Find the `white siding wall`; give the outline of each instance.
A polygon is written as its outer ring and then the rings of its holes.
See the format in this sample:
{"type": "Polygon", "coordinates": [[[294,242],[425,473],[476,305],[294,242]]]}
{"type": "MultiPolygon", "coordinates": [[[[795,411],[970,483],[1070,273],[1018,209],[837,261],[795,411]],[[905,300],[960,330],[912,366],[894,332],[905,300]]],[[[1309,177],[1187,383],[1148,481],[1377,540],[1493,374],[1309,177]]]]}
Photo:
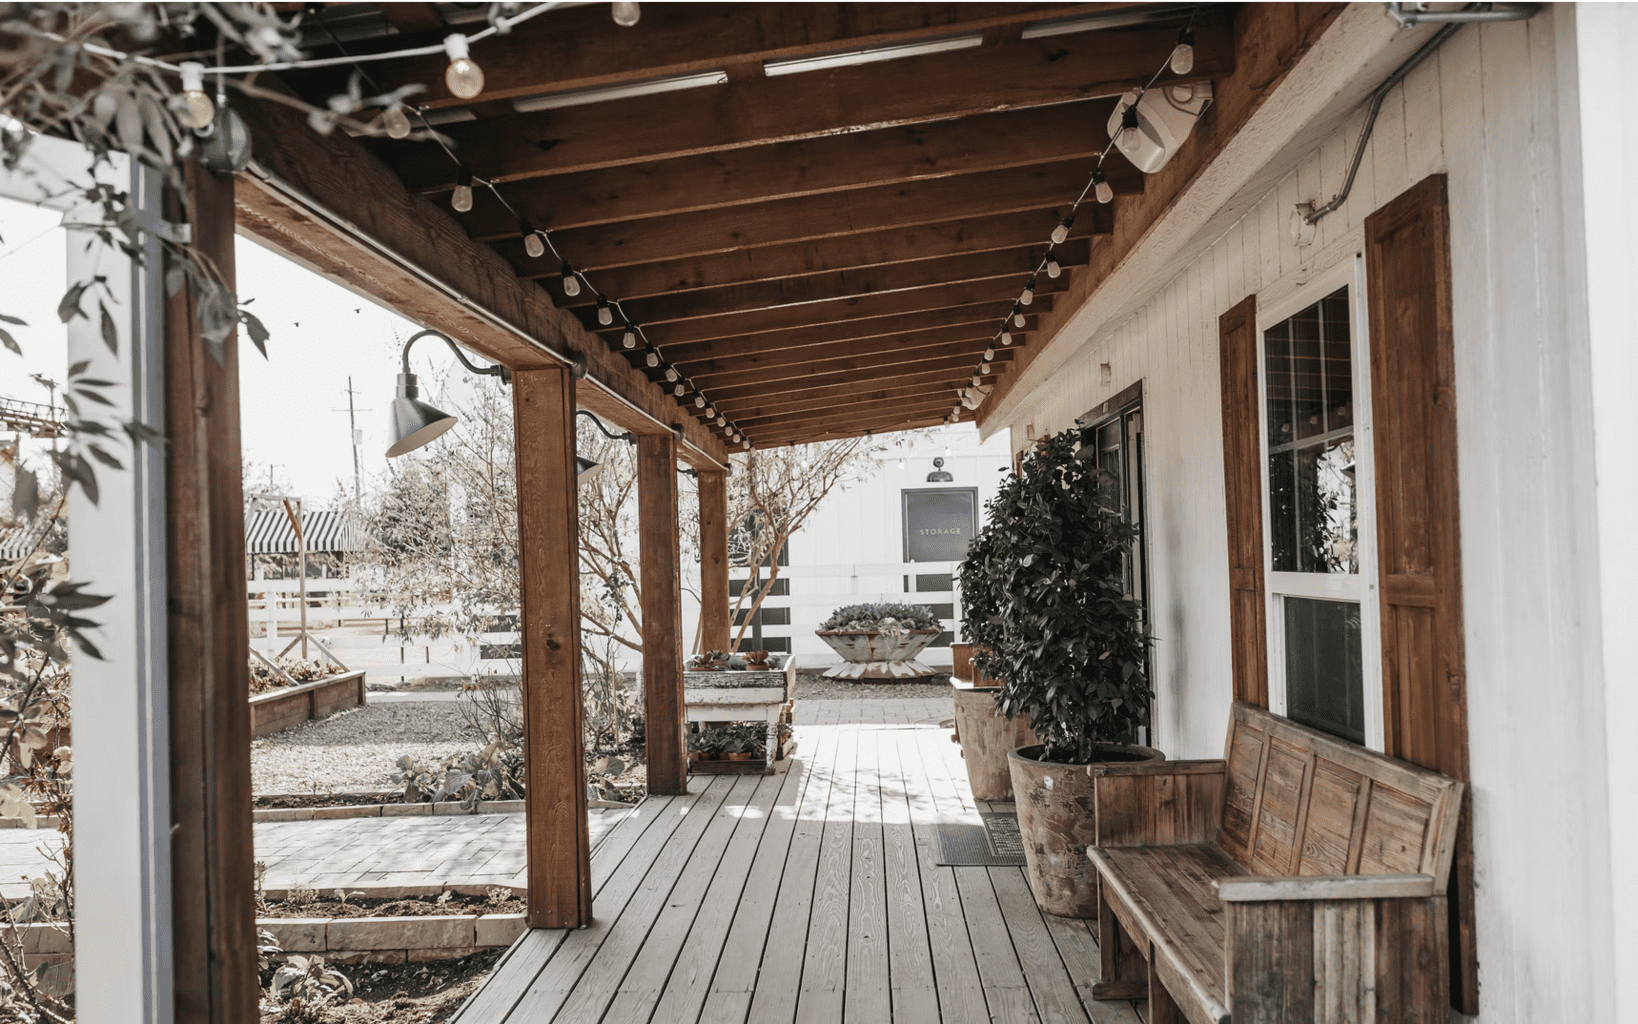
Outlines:
{"type": "Polygon", "coordinates": [[[1157,742],[1174,757],[1220,756],[1231,691],[1216,317],[1252,291],[1264,307],[1357,252],[1364,216],[1430,173],[1448,172],[1451,200],[1470,743],[1474,795],[1482,1017],[1488,1021],[1608,1020],[1614,1016],[1608,801],[1597,619],[1598,581],[1588,349],[1577,306],[1583,294],[1566,282],[1566,237],[1581,215],[1578,188],[1564,189],[1577,168],[1561,149],[1561,123],[1575,124],[1574,11],[1558,6],[1528,22],[1465,27],[1387,98],[1348,203],[1321,223],[1313,245],[1298,249],[1287,235],[1288,216],[1299,201],[1325,202],[1338,190],[1363,121],[1363,110],[1345,116],[1293,172],[1130,319],[1098,334],[1012,417],[1013,444],[1070,426],[1074,417],[1138,380],[1144,380],[1153,615],[1157,637],[1157,742]],[[1109,384],[1099,383],[1102,363],[1113,368],[1109,384]]]}

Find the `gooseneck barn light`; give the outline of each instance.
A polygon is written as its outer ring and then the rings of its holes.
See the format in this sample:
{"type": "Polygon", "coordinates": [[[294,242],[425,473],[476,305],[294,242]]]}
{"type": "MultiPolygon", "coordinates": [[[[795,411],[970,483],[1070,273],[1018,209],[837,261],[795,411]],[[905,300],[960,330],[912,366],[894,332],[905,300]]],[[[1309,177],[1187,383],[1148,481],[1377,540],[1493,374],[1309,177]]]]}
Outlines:
{"type": "Polygon", "coordinates": [[[456,417],[419,400],[418,378],[410,369],[410,349],[417,340],[429,336],[443,340],[464,366],[473,373],[507,378],[505,368],[499,365],[480,366],[470,361],[453,340],[440,332],[428,329],[416,333],[405,342],[402,355],[402,370],[398,377],[396,395],[389,408],[389,436],[392,441],[385,454],[390,458],[400,456],[424,446],[450,429],[457,421],[456,417]]]}

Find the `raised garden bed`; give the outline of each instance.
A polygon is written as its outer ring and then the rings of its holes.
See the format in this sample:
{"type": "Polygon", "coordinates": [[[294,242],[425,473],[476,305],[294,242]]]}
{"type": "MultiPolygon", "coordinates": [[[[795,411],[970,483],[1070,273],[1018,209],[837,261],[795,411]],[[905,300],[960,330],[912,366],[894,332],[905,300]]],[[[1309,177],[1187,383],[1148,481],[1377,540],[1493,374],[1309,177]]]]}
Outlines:
{"type": "Polygon", "coordinates": [[[256,927],[272,934],[277,944],[287,953],[318,954],[336,964],[398,963],[459,958],[482,950],[508,946],[526,931],[521,890],[491,886],[412,891],[401,887],[364,887],[348,891],[345,903],[326,894],[322,900],[311,890],[269,891],[268,913],[258,917],[256,927]]]}
{"type": "Polygon", "coordinates": [[[366,702],[365,673],[362,669],[292,686],[275,687],[249,697],[252,737],[260,737],[283,731],[308,721],[326,717],[337,712],[363,706],[366,702]]]}

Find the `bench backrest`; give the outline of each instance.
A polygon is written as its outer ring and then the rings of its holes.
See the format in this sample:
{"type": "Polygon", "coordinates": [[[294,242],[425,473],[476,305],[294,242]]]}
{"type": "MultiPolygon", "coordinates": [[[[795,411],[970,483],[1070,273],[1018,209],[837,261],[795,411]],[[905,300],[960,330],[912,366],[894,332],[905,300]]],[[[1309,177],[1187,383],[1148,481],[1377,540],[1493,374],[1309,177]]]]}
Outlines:
{"type": "Polygon", "coordinates": [[[1461,782],[1314,731],[1251,705],[1237,702],[1232,711],[1226,746],[1226,781],[1218,845],[1251,873],[1262,875],[1429,874],[1442,894],[1449,873],[1462,788],[1461,782]]]}

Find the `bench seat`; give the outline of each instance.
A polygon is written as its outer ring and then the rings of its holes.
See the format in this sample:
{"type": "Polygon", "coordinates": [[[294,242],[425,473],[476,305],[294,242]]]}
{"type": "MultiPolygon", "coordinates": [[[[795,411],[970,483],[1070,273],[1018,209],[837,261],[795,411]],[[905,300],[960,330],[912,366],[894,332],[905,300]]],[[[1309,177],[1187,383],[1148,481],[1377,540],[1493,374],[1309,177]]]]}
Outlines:
{"type": "Polygon", "coordinates": [[[1389,1021],[1443,1024],[1448,1016],[1447,885],[1463,784],[1317,732],[1250,705],[1236,703],[1222,761],[1160,762],[1137,773],[1099,777],[1094,792],[1099,843],[1087,851],[1100,879],[1098,929],[1104,979],[1093,988],[1096,998],[1149,998],[1151,1024],[1226,1024],[1231,1020],[1276,1022],[1389,1021]]]}

